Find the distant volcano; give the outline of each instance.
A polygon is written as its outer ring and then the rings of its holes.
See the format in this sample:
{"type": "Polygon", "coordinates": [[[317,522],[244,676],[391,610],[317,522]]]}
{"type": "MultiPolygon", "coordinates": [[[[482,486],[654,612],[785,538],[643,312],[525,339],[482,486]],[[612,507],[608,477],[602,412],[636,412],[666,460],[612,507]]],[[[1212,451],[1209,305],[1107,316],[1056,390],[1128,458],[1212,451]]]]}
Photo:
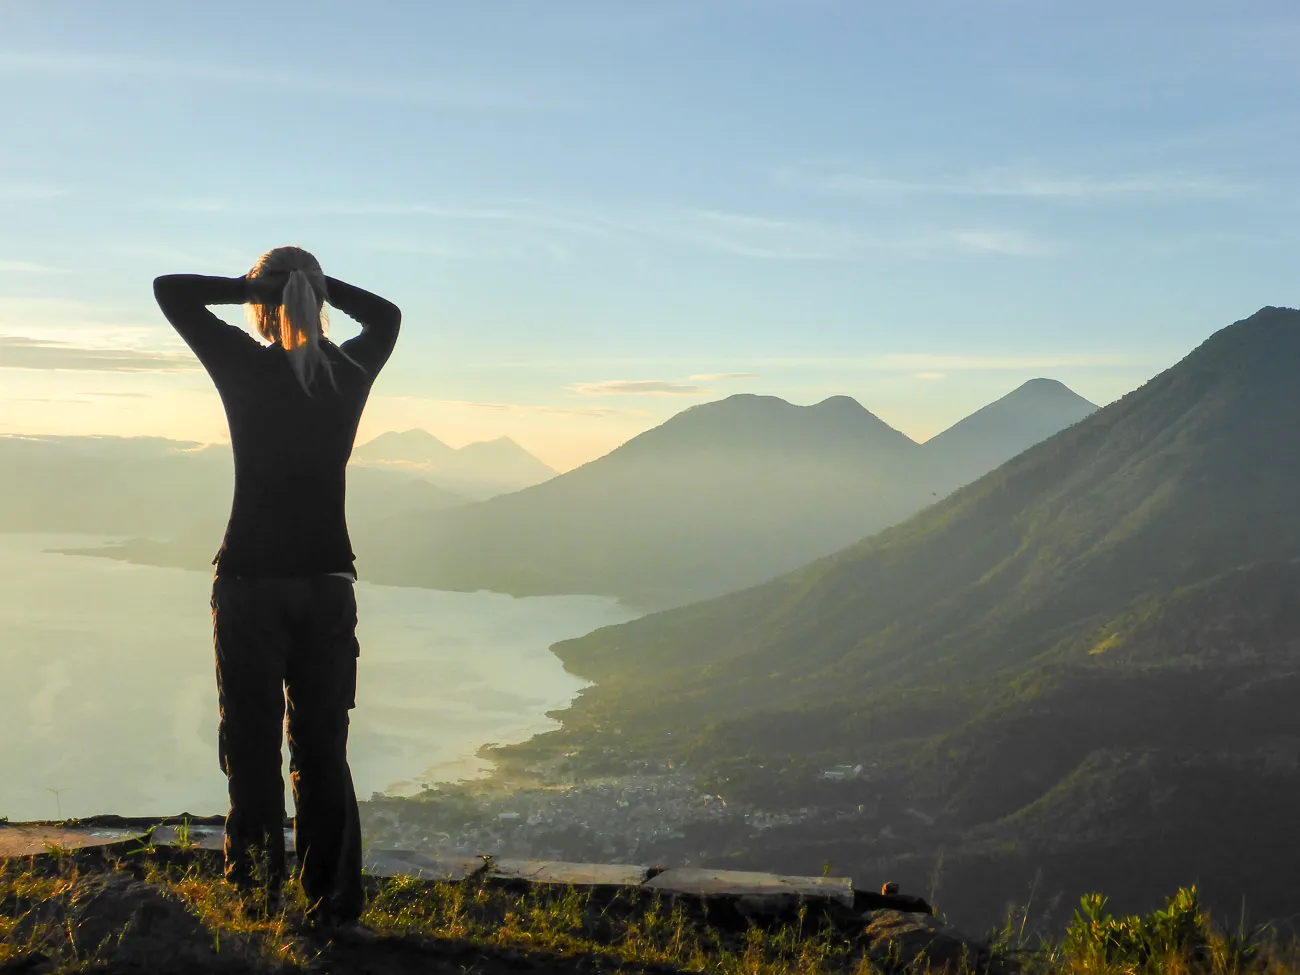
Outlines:
{"type": "Polygon", "coordinates": [[[1098,407],[1056,380],[1040,378],[1028,381],[1010,393],[967,417],[923,444],[922,452],[935,477],[936,489],[941,494],[983,475],[1025,450],[1092,414],[1098,407]]]}
{"type": "Polygon", "coordinates": [[[522,489],[550,479],[556,472],[508,437],[468,444],[458,449],[449,446],[427,431],[416,428],[404,431],[390,431],[354,448],[351,461],[355,466],[384,467],[414,471],[448,490],[478,499],[522,489]]]}

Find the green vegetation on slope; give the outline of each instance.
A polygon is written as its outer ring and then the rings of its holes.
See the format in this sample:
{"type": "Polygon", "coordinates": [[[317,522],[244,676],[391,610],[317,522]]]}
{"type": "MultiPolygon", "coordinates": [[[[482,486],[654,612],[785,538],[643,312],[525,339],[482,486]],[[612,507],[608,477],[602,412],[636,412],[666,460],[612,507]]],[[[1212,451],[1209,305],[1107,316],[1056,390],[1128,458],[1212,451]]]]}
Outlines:
{"type": "Polygon", "coordinates": [[[710,721],[752,708],[754,700],[786,706],[835,698],[857,699],[877,688],[953,684],[1024,666],[1079,629],[1126,612],[1130,604],[1251,564],[1300,556],[1300,440],[1274,435],[1300,414],[1300,312],[1268,309],[1219,333],[1179,364],[1125,398],[1061,433],[903,524],[768,584],[714,601],[654,615],[556,646],[569,669],[609,686],[634,679],[650,701],[654,688],[673,686],[696,701],[709,701],[698,713],[710,721]]]}
{"type": "Polygon", "coordinates": [[[1107,868],[1133,880],[1134,893],[1185,881],[1184,869],[1203,870],[1214,897],[1245,888],[1279,911],[1298,906],[1288,878],[1300,872],[1298,856],[1268,831],[1300,813],[1300,713],[1289,703],[1300,688],[1300,616],[1293,597],[1300,582],[1300,441],[1284,433],[1300,421],[1300,311],[1269,308],[1218,333],[1167,372],[908,521],[805,568],[754,589],[602,630],[555,648],[570,670],[596,681],[562,717],[564,729],[502,754],[513,762],[576,749],[575,767],[589,769],[651,757],[688,763],[717,789],[779,805],[883,805],[882,821],[866,833],[857,819],[733,838],[727,855],[806,861],[817,854],[889,868],[925,889],[921,861],[945,843],[950,892],[965,906],[991,900],[978,878],[994,875],[996,903],[1024,888],[1046,855],[1055,858],[1054,889],[1078,892],[1107,868]],[[839,787],[820,781],[821,766],[860,760],[872,771],[867,780],[839,787]],[[1264,828],[1242,830],[1234,794],[1251,795],[1251,817],[1264,828]],[[931,824],[898,834],[915,806],[931,824]]]}

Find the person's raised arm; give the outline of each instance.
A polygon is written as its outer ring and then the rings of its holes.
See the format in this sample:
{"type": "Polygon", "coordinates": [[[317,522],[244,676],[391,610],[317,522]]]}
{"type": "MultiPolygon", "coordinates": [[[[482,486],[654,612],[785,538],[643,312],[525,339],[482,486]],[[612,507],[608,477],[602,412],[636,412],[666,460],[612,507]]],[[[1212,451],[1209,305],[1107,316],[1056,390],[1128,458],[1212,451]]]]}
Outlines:
{"type": "Polygon", "coordinates": [[[235,354],[244,346],[256,348],[258,344],[247,332],[223,321],[208,310],[207,306],[217,304],[243,304],[252,298],[246,277],[231,278],[190,274],[172,274],[158,277],[154,282],[155,298],[164,315],[211,374],[223,361],[223,357],[235,354]]]}
{"type": "Polygon", "coordinates": [[[326,280],[329,304],[344,312],[363,326],[361,334],[343,343],[339,348],[365,369],[373,379],[383,367],[395,346],[401,322],[401,311],[395,304],[377,295],[329,276],[326,280]]]}

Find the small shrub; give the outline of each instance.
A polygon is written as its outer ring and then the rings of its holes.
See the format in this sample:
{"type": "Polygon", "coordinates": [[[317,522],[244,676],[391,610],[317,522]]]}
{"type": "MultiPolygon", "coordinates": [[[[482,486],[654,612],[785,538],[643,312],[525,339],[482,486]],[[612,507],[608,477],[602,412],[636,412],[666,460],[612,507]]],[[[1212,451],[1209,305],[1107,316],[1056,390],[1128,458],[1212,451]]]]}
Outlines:
{"type": "Polygon", "coordinates": [[[1167,970],[1176,958],[1180,967],[1218,972],[1240,972],[1259,957],[1268,926],[1259,926],[1222,935],[1213,931],[1208,914],[1203,911],[1196,886],[1180,889],[1166,901],[1166,907],[1146,915],[1113,916],[1106,911],[1107,898],[1099,894],[1085,895],[1067,929],[1060,950],[1069,961],[1091,968],[1116,968],[1122,970],[1167,970]]]}

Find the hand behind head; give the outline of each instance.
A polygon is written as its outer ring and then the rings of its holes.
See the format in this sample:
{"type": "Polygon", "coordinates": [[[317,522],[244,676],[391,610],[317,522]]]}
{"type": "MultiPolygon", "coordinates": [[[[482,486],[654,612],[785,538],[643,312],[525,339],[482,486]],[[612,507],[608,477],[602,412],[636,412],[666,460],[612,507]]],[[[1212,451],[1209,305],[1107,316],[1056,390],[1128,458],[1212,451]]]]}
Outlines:
{"type": "Polygon", "coordinates": [[[263,305],[275,305],[281,303],[284,290],[289,278],[289,272],[273,272],[247,278],[247,288],[251,300],[263,305]]]}

